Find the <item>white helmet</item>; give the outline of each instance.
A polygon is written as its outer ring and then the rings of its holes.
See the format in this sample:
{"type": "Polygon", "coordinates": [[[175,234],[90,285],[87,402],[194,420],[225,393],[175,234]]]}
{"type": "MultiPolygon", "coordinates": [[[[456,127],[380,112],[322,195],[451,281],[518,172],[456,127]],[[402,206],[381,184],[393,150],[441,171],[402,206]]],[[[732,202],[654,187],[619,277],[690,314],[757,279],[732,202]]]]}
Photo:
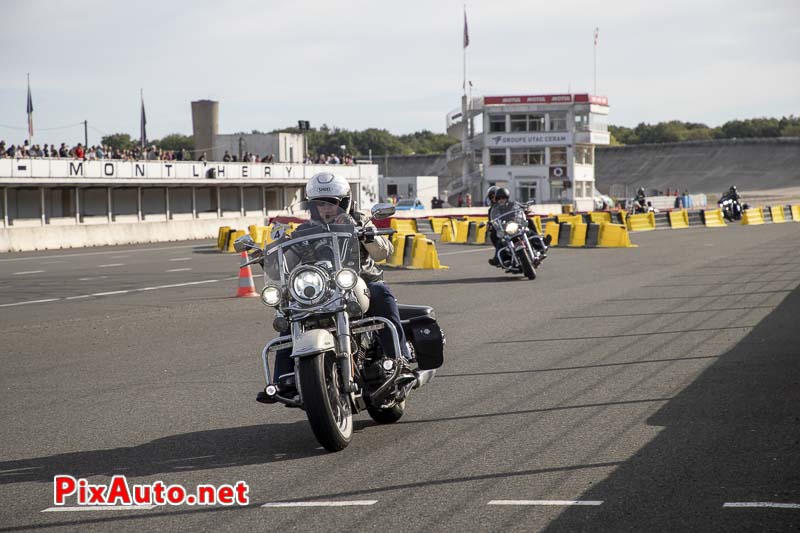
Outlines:
{"type": "Polygon", "coordinates": [[[328,172],[323,172],[313,175],[306,186],[306,197],[310,200],[325,198],[334,198],[339,201],[339,205],[345,212],[349,211],[351,203],[351,189],[349,184],[346,179],[341,176],[328,172]]]}

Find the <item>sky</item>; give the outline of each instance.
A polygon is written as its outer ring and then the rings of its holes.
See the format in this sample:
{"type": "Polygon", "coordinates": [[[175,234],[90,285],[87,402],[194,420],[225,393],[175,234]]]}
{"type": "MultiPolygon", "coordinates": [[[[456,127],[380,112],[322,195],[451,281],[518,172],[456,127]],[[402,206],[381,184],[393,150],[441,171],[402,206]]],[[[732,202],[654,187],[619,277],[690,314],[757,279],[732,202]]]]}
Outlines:
{"type": "MultiPolygon", "coordinates": [[[[446,114],[459,106],[462,89],[464,2],[460,0],[346,1],[298,0],[186,0],[119,2],[88,0],[2,0],[3,23],[0,35],[0,138],[11,144],[26,138],[26,75],[30,72],[34,111],[35,144],[83,141],[83,121],[88,120],[90,145],[109,132],[139,133],[140,88],[144,95],[150,139],[173,133],[192,134],[190,101],[206,98],[219,101],[220,134],[295,126],[298,119],[350,129],[383,128],[397,134],[426,129],[444,133],[446,114]]],[[[672,0],[665,2],[630,0],[583,1],[471,0],[466,2],[470,44],[466,50],[467,78],[473,82],[473,95],[592,93],[609,97],[611,124],[628,126],[676,119],[716,126],[733,119],[800,114],[800,0],[672,0]],[[593,33],[598,26],[597,91],[593,86],[593,33]]]]}

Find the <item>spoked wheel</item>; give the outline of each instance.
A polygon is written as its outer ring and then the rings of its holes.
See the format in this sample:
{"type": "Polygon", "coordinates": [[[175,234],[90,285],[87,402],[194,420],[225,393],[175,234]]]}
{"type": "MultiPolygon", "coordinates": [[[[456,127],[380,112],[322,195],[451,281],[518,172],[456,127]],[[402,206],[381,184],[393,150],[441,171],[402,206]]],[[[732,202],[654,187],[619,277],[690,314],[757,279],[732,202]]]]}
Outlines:
{"type": "Polygon", "coordinates": [[[522,249],[517,252],[519,260],[522,266],[524,275],[530,280],[534,280],[536,277],[536,273],[531,256],[527,249],[522,249]]]}
{"type": "Polygon", "coordinates": [[[403,402],[396,403],[392,406],[387,408],[376,408],[374,407],[368,408],[368,413],[375,422],[379,424],[388,424],[397,422],[404,414],[405,400],[401,401],[403,402]]]}
{"type": "Polygon", "coordinates": [[[353,430],[352,415],[348,394],[343,390],[335,354],[331,352],[300,359],[299,364],[300,383],[306,414],[315,436],[319,442],[326,450],[334,452],[344,449],[350,442],[353,430]]]}

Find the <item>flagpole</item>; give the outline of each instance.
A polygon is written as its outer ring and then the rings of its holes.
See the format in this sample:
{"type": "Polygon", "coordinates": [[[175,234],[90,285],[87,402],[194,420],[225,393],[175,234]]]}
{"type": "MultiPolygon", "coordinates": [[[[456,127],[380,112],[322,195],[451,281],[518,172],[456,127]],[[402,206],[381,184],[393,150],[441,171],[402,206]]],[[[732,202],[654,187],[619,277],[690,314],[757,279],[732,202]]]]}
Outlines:
{"type": "Polygon", "coordinates": [[[466,14],[466,1],[463,5],[464,29],[462,39],[463,62],[462,97],[462,164],[461,189],[463,190],[466,184],[467,168],[467,130],[468,126],[467,113],[466,69],[466,49],[468,45],[468,30],[466,14]]]}
{"type": "Polygon", "coordinates": [[[140,88],[140,147],[144,152],[144,143],[143,126],[142,121],[143,99],[143,88],[140,88]]]}
{"type": "MultiPolygon", "coordinates": [[[[32,122],[31,113],[29,110],[28,115],[28,149],[30,152],[32,145],[32,131],[31,124],[32,122]]],[[[30,75],[31,74],[27,73],[27,79],[28,99],[30,102],[30,75]]]]}
{"type": "Polygon", "coordinates": [[[597,47],[595,42],[594,49],[594,87],[593,94],[597,96],[597,47]]]}

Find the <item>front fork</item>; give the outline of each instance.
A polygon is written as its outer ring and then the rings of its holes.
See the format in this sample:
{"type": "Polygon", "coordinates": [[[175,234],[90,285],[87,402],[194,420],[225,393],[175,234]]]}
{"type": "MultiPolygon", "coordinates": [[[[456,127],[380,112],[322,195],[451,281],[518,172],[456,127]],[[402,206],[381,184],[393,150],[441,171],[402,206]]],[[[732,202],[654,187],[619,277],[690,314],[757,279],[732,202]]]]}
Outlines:
{"type": "Polygon", "coordinates": [[[344,391],[348,393],[352,393],[357,392],[357,387],[353,381],[352,368],[351,340],[349,318],[344,310],[335,314],[337,334],[337,340],[339,344],[337,355],[337,360],[342,379],[344,391]]]}

